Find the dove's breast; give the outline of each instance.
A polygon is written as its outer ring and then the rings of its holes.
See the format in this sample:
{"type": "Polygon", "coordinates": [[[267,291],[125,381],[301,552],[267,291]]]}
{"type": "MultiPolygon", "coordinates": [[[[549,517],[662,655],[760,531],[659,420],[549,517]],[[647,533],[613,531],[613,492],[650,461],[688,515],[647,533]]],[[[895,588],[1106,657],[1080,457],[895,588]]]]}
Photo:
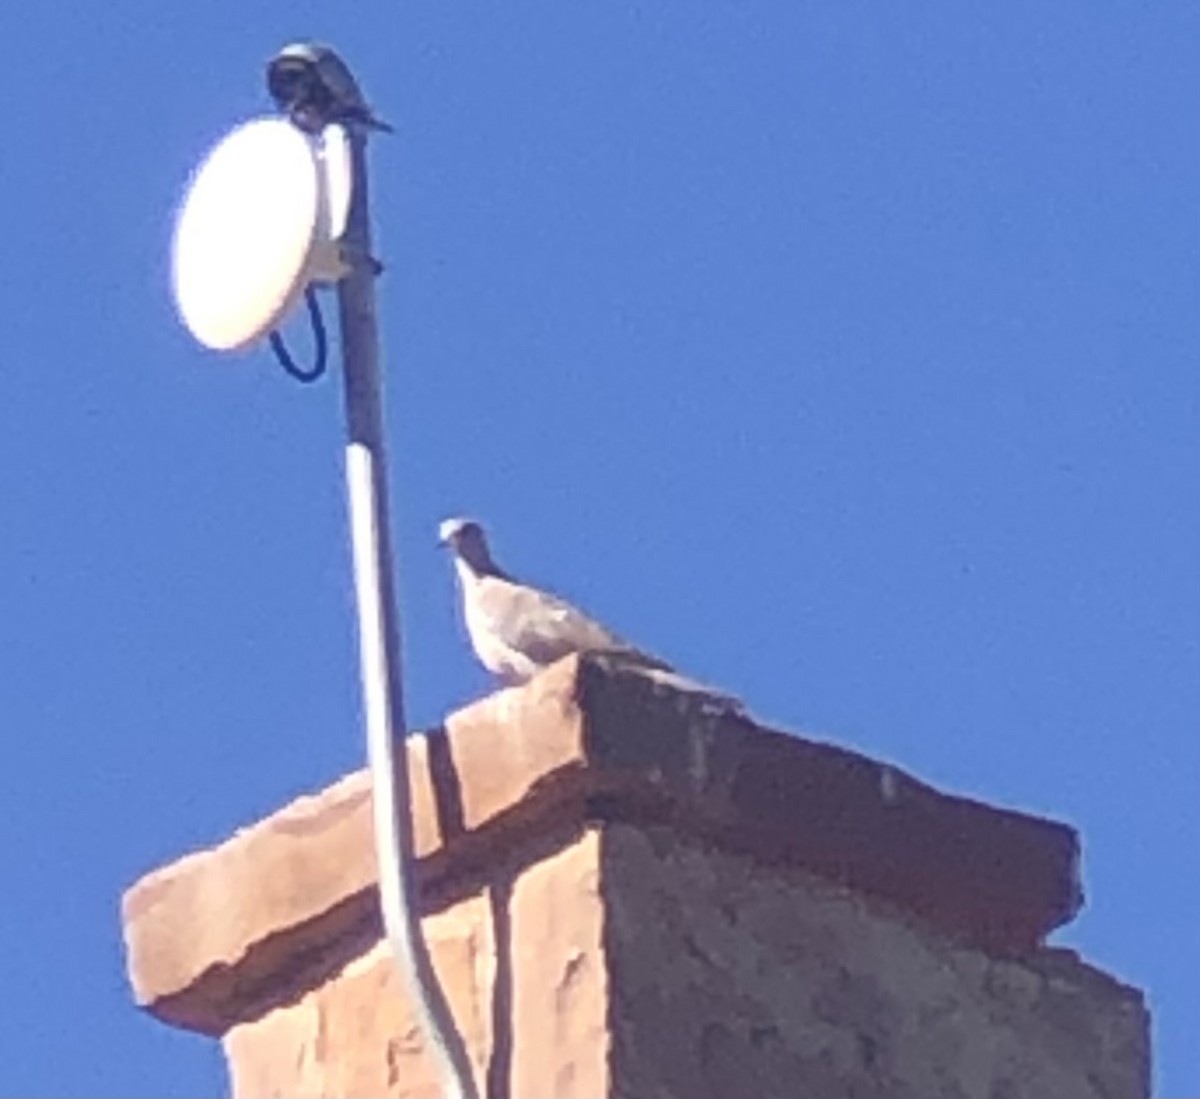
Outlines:
{"type": "Polygon", "coordinates": [[[488,671],[509,683],[523,683],[539,671],[539,666],[512,644],[513,624],[507,620],[511,613],[511,601],[506,599],[502,586],[505,582],[489,577],[479,577],[458,561],[458,576],[463,588],[463,612],[466,629],[476,656],[488,671]]]}

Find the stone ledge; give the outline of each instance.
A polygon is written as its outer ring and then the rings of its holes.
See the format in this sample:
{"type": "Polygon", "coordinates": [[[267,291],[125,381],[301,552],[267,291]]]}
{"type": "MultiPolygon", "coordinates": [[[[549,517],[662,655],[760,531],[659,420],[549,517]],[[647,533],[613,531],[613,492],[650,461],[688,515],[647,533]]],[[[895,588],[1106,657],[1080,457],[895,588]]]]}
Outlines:
{"type": "MultiPolygon", "coordinates": [[[[1000,954],[1030,950],[1076,913],[1080,903],[1077,834],[1065,825],[943,794],[897,770],[842,749],[765,729],[738,713],[712,711],[697,694],[664,685],[643,670],[595,655],[565,660],[522,688],[500,692],[451,715],[443,728],[408,741],[419,884],[425,909],[433,909],[492,856],[534,836],[560,834],[596,819],[664,821],[716,845],[747,852],[760,861],[796,865],[881,901],[945,932],[1000,954]]],[[[122,898],[128,967],[137,1002],[168,1023],[218,1035],[321,980],[379,938],[368,776],[358,772],[314,796],[303,797],[223,843],[145,875],[122,898]]]]}

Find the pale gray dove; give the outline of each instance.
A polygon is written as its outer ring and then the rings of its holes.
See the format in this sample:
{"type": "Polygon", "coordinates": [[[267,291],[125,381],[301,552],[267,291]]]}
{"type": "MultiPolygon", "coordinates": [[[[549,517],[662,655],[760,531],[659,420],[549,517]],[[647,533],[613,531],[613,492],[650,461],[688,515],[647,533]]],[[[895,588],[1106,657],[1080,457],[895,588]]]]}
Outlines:
{"type": "Polygon", "coordinates": [[[469,518],[446,519],[439,527],[439,542],[453,551],[462,602],[463,618],[473,650],[486,669],[510,686],[526,682],[543,669],[569,654],[584,652],[611,652],[646,670],[652,681],[716,702],[721,712],[741,712],[737,700],[675,673],[666,663],[641,651],[557,596],[521,583],[495,565],[481,524],[469,518]]]}

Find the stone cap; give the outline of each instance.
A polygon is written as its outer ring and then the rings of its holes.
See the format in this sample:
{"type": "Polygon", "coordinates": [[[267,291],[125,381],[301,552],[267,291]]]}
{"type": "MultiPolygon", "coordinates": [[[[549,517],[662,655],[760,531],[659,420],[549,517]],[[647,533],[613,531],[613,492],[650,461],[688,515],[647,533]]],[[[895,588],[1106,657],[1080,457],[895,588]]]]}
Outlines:
{"type": "MultiPolygon", "coordinates": [[[[407,740],[419,884],[424,910],[435,910],[499,854],[530,838],[599,820],[667,821],[700,841],[745,852],[758,861],[796,865],[996,954],[1035,949],[1052,929],[1070,920],[1080,907],[1077,834],[1066,825],[940,793],[896,768],[834,746],[763,728],[737,708],[712,707],[708,697],[606,655],[567,658],[523,687],[498,692],[449,716],[444,727],[407,740]]],[[[139,1005],[171,1024],[215,1035],[318,982],[380,936],[368,776],[359,771],[314,796],[303,797],[212,849],[189,855],[140,879],[122,898],[129,976],[139,1005]]]]}

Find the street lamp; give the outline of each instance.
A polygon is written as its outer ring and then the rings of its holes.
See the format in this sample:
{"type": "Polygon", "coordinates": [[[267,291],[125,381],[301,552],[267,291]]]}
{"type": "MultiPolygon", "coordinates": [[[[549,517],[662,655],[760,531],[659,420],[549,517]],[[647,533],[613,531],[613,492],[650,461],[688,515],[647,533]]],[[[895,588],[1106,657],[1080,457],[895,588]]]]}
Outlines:
{"type": "Polygon", "coordinates": [[[474,1074],[424,943],[414,897],[413,850],[402,684],[399,619],[389,529],[388,487],[374,287],[380,268],[371,251],[366,155],[368,133],[391,130],[373,116],[347,66],[329,46],[304,41],[284,47],[267,66],[268,90],[285,117],[258,118],[237,128],[219,143],[194,175],[176,223],[172,262],[174,295],[183,322],[204,345],[225,351],[250,347],[268,335],[281,361],[300,380],[314,380],[324,369],[324,331],[314,287],[333,284],[337,293],[347,428],[346,471],[359,633],[361,676],[372,786],[380,897],[385,929],[434,1059],[446,1099],[477,1099],[474,1074]],[[318,339],[318,365],[308,372],[294,366],[275,329],[300,300],[306,297],[318,339]]]}

